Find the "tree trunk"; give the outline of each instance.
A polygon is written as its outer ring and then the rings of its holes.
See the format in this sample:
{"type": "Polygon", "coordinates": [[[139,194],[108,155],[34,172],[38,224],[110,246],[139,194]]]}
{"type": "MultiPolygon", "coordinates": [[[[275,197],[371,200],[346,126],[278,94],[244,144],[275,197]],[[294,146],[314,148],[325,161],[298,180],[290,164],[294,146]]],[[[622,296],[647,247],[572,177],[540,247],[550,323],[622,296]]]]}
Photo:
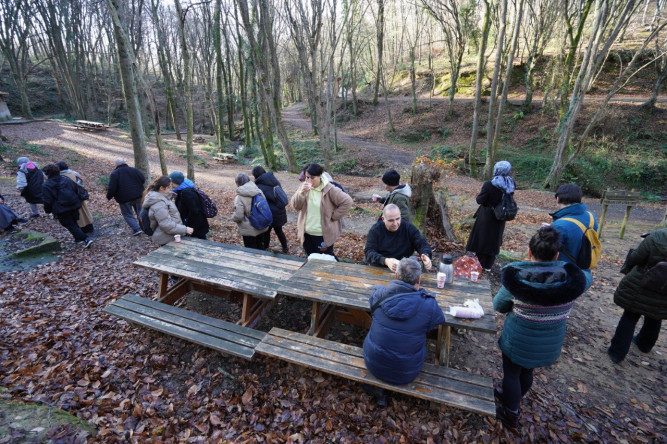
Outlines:
{"type": "Polygon", "coordinates": [[[489,163],[492,149],[494,130],[495,105],[497,101],[497,86],[499,81],[499,77],[502,65],[502,56],[504,48],[504,40],[506,28],[506,16],[508,4],[508,0],[503,0],[500,21],[500,29],[497,41],[497,46],[496,57],[490,94],[487,122],[486,128],[487,132],[486,155],[486,161],[484,169],[484,175],[488,180],[488,174],[492,167],[489,163]]]}
{"type": "Polygon", "coordinates": [[[385,0],[376,0],[378,8],[378,16],[376,24],[377,30],[377,40],[376,44],[378,53],[378,63],[377,67],[373,100],[372,102],[374,106],[378,104],[378,96],[380,84],[380,79],[382,74],[383,60],[384,29],[385,19],[384,12],[385,4],[385,0]]]}
{"type": "Polygon", "coordinates": [[[221,14],[221,6],[222,0],[215,0],[214,19],[214,24],[213,37],[216,55],[216,111],[217,115],[216,124],[218,151],[222,152],[224,138],[223,133],[223,114],[224,110],[223,103],[223,94],[222,73],[223,67],[221,41],[221,33],[220,29],[222,24],[220,16],[221,14]]]}
{"type": "Polygon", "coordinates": [[[490,7],[488,0],[484,0],[485,8],[484,22],[482,32],[482,38],[480,46],[476,74],[476,89],[473,116],[471,142],[469,150],[468,157],[470,168],[470,175],[475,178],[477,174],[477,143],[479,127],[479,117],[481,109],[481,105],[482,83],[485,71],[486,59],[485,53],[487,45],[491,22],[490,7]]]}
{"type": "Polygon", "coordinates": [[[512,46],[508,54],[506,70],[500,101],[498,107],[497,118],[495,124],[495,128],[491,142],[490,149],[487,150],[486,162],[484,171],[484,175],[487,180],[491,178],[496,157],[496,153],[498,142],[498,138],[502,121],[502,117],[507,100],[514,58],[518,47],[519,33],[522,19],[524,3],[525,0],[521,0],[517,7],[516,16],[516,22],[514,30],[514,34],[512,40],[512,46]]]}
{"type": "Polygon", "coordinates": [[[179,0],[174,0],[178,16],[179,37],[181,48],[181,54],[183,62],[183,84],[186,108],[186,125],[187,129],[186,140],[187,172],[187,178],[194,182],[195,178],[194,164],[193,135],[194,130],[193,125],[193,110],[191,90],[191,77],[190,56],[186,41],[185,28],[186,17],[179,0]]]}
{"type": "Polygon", "coordinates": [[[124,5],[123,0],[106,0],[113,21],[120,71],[127,110],[134,153],[135,163],[135,167],[142,171],[146,179],[150,181],[150,167],[148,161],[142,121],[139,105],[137,84],[134,71],[136,68],[133,64],[131,53],[131,44],[125,27],[120,17],[124,16],[124,5]]]}

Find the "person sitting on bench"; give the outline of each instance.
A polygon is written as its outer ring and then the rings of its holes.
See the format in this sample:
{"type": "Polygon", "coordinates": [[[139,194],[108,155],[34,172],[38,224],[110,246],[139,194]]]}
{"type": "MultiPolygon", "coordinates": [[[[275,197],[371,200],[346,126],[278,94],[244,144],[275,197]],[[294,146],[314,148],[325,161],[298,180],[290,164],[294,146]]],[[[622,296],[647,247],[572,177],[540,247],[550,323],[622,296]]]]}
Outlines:
{"type": "MultiPolygon", "coordinates": [[[[418,375],[426,358],[426,334],[432,329],[445,322],[445,317],[434,296],[420,288],[421,266],[415,258],[402,258],[399,263],[396,272],[396,279],[387,286],[375,286],[369,300],[372,318],[372,324],[363,344],[364,360],[367,368],[375,377],[391,384],[401,385],[411,383],[418,375]]],[[[374,387],[363,386],[365,390],[376,397],[379,405],[386,405],[386,399],[382,390],[374,387]]]]}
{"type": "Polygon", "coordinates": [[[430,247],[419,231],[412,223],[402,220],[400,209],[394,204],[388,204],[383,210],[383,214],[380,221],[376,222],[369,231],[364,251],[366,262],[371,265],[382,266],[387,266],[392,272],[396,272],[399,260],[412,255],[415,250],[419,253],[426,269],[431,270],[431,258],[432,252],[430,247]]]}

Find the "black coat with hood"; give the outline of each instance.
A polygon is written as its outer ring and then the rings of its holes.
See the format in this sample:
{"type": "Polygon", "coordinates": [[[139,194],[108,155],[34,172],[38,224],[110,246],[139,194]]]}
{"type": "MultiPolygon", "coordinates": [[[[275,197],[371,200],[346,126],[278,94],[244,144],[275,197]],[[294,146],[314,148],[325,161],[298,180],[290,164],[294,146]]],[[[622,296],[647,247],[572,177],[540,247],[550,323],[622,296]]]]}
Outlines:
{"type": "Polygon", "coordinates": [[[210,228],[208,221],[204,214],[200,197],[195,188],[185,188],[175,192],[176,195],[175,202],[184,225],[194,228],[191,236],[205,240],[210,228]]]}
{"type": "Polygon", "coordinates": [[[494,214],[494,208],[502,199],[503,195],[503,191],[492,184],[490,180],[483,184],[480,194],[476,198],[476,202],[480,205],[475,215],[475,222],[466,246],[466,250],[477,253],[496,256],[500,251],[500,247],[502,244],[505,221],[499,221],[494,214]]]}
{"type": "Polygon", "coordinates": [[[45,213],[52,213],[56,215],[74,210],[78,210],[81,206],[81,202],[79,198],[78,191],[79,186],[75,182],[64,176],[58,175],[48,179],[42,186],[42,193],[45,213]]]}
{"type": "Polygon", "coordinates": [[[274,188],[282,186],[271,170],[261,175],[255,179],[255,183],[262,192],[266,198],[273,217],[272,227],[281,227],[286,224],[287,220],[286,207],[277,202],[274,188]]]}

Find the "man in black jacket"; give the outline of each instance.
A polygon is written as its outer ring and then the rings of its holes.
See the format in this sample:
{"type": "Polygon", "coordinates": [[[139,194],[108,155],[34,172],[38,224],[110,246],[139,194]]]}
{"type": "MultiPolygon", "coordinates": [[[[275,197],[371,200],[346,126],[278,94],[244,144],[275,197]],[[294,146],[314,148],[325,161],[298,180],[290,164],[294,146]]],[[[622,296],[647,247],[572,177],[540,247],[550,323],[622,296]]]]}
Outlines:
{"type": "Polygon", "coordinates": [[[47,177],[47,179],[42,186],[42,194],[45,212],[54,214],[62,226],[66,228],[72,235],[77,243],[83,243],[84,248],[88,248],[92,242],[81,229],[77,223],[81,202],[79,192],[79,185],[65,176],[61,176],[59,167],[53,164],[48,164],[43,170],[47,177]]]}
{"type": "Polygon", "coordinates": [[[111,173],[106,196],[108,200],[115,198],[119,205],[123,216],[126,222],[133,231],[133,236],[137,236],[143,232],[140,228],[138,220],[141,209],[141,198],[144,190],[145,178],[141,171],[133,167],[128,166],[125,160],[121,158],[115,159],[116,169],[111,173]]]}
{"type": "Polygon", "coordinates": [[[389,204],[384,208],[381,220],[374,224],[368,233],[366,245],[364,250],[366,262],[371,265],[386,266],[394,273],[401,258],[412,256],[414,250],[418,252],[427,270],[431,269],[431,260],[432,250],[419,231],[412,223],[402,221],[399,207],[394,204],[389,204]]]}

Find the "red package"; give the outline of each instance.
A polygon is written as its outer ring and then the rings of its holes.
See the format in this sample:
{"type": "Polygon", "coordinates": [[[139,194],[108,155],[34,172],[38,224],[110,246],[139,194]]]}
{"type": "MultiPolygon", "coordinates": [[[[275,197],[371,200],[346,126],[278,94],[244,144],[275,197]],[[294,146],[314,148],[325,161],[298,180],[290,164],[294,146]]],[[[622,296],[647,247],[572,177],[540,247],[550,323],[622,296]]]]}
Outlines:
{"type": "Polygon", "coordinates": [[[475,271],[481,275],[482,270],[482,266],[476,256],[472,255],[465,255],[458,259],[454,264],[454,276],[463,278],[470,279],[470,272],[475,271]]]}

